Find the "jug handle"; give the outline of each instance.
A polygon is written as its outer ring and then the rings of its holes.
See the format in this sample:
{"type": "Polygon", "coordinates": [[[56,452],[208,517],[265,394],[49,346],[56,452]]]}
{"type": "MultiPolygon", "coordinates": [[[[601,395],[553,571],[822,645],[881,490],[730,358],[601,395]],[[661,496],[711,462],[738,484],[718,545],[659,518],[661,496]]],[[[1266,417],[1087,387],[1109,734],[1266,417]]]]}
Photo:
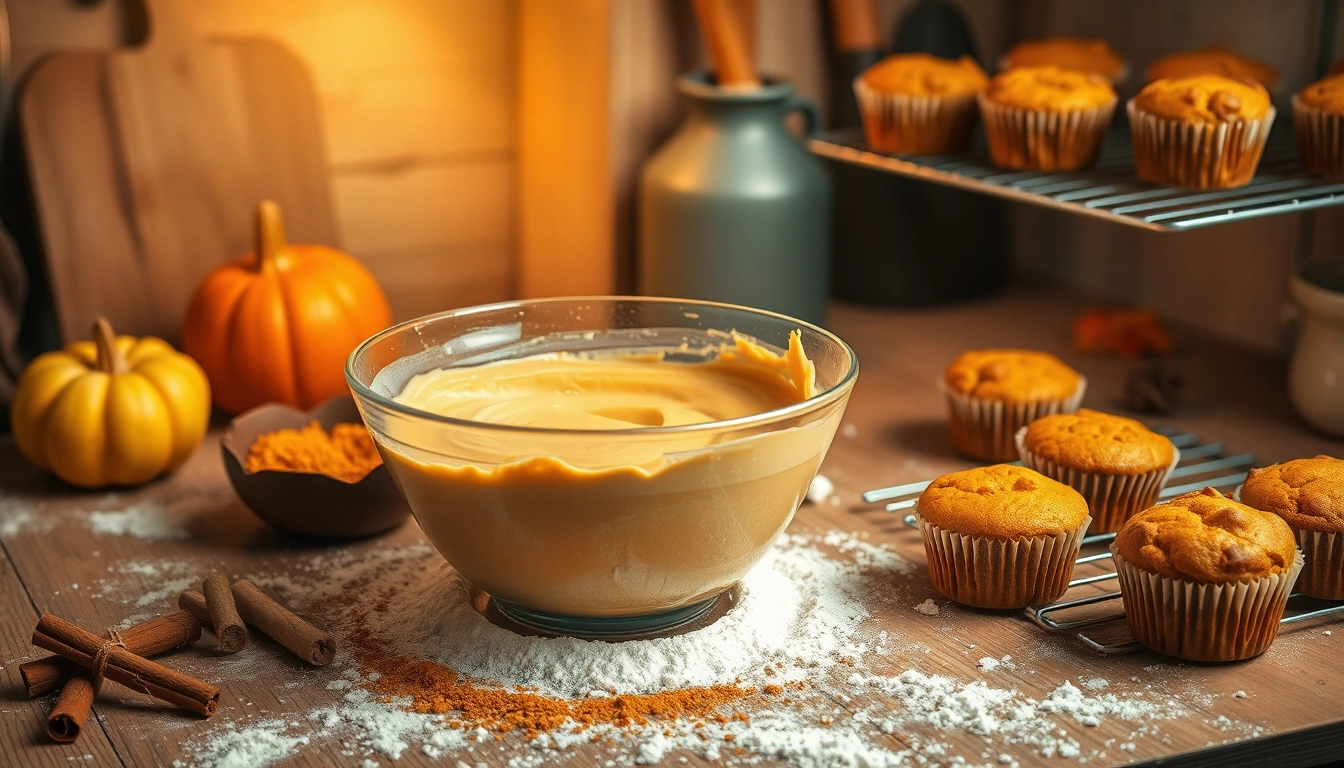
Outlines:
{"type": "Polygon", "coordinates": [[[816,135],[820,125],[820,114],[818,104],[813,100],[804,96],[790,95],[784,102],[784,115],[799,111],[804,116],[805,125],[803,138],[811,138],[816,135]]]}

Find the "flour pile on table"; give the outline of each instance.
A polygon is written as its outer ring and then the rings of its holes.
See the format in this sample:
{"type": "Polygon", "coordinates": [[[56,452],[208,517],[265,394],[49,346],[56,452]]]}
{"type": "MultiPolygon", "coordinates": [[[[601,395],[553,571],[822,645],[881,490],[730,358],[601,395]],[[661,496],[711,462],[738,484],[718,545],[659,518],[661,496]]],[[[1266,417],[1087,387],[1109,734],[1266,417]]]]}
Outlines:
{"type": "MultiPolygon", "coordinates": [[[[382,700],[365,688],[379,676],[353,662],[348,651],[326,670],[326,688],[343,693],[338,705],[313,712],[306,720],[278,720],[219,712],[208,732],[189,749],[196,764],[220,768],[262,766],[305,744],[340,743],[341,755],[381,766],[415,749],[433,758],[453,752],[468,765],[487,759],[523,768],[571,759],[573,748],[600,749],[608,766],[648,763],[691,755],[743,764],[768,757],[808,768],[833,765],[902,766],[963,757],[972,763],[1011,765],[1024,744],[1036,755],[1091,759],[1067,733],[1113,718],[1136,723],[1183,716],[1179,706],[1101,693],[1092,696],[1065,680],[1039,702],[1014,689],[908,669],[884,675],[900,658],[900,638],[866,626],[878,578],[889,592],[892,571],[909,568],[895,554],[848,534],[835,532],[819,538],[785,537],[744,580],[737,603],[713,625],[675,637],[615,643],[520,636],[489,623],[473,606],[468,587],[426,546],[380,548],[358,560],[346,552],[314,557],[307,566],[313,577],[256,577],[300,606],[319,606],[349,633],[355,624],[384,638],[387,652],[437,662],[486,687],[493,685],[571,699],[725,684],[758,689],[734,704],[749,717],[650,722],[646,725],[565,725],[527,738],[519,731],[500,734],[471,726],[452,728],[453,716],[407,712],[408,699],[382,700]],[[984,753],[959,756],[935,737],[939,731],[963,731],[985,737],[984,753]],[[379,595],[383,609],[369,613],[341,596],[356,588],[379,595]]],[[[1155,725],[1136,725],[1136,737],[1157,733],[1155,725]]]]}
{"type": "Polygon", "coordinates": [[[759,677],[764,666],[784,657],[795,661],[760,684],[805,680],[833,666],[839,658],[861,654],[868,649],[851,642],[857,626],[868,615],[855,592],[862,582],[852,577],[853,566],[828,558],[813,547],[791,545],[773,548],[762,563],[742,581],[737,605],[709,627],[678,636],[621,643],[592,642],[568,638],[524,637],[491,623],[472,606],[468,586],[444,563],[432,565],[379,622],[392,652],[436,661],[473,680],[490,681],[508,687],[525,687],[560,698],[586,697],[593,692],[650,693],[672,689],[730,684],[759,677]]]}
{"type": "Polygon", "coordinates": [[[37,498],[23,498],[0,493],[0,537],[10,537],[23,533],[46,533],[65,523],[81,524],[96,535],[123,536],[148,540],[182,540],[190,537],[188,526],[193,519],[209,515],[224,507],[235,503],[233,495],[225,490],[202,493],[188,492],[169,499],[140,501],[128,504],[121,493],[106,493],[91,502],[93,509],[52,511],[50,501],[37,498]]]}

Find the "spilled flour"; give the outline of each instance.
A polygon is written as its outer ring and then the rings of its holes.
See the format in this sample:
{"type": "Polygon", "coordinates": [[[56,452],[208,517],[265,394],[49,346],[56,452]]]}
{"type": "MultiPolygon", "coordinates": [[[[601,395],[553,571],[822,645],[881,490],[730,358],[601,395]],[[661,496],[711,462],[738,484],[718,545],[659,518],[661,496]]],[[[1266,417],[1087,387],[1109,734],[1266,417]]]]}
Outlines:
{"type": "MultiPolygon", "coordinates": [[[[227,768],[264,766],[309,744],[337,741],[351,762],[382,766],[413,751],[471,766],[485,760],[525,768],[571,760],[576,749],[599,750],[606,767],[697,757],[735,764],[771,759],[809,768],[828,766],[898,766],[943,762],[1004,765],[1045,757],[1095,759],[1101,754],[1080,746],[1076,733],[1112,720],[1124,723],[1126,760],[1139,739],[1158,736],[1160,722],[1188,714],[1171,697],[1104,693],[1095,685],[1052,680],[1039,697],[989,684],[995,669],[1011,668],[1013,659],[984,657],[973,680],[904,666],[918,661],[897,634],[873,627],[874,600],[893,589],[890,579],[910,566],[889,550],[849,534],[834,532],[818,537],[785,536],[743,581],[735,605],[708,627],[674,637],[614,643],[521,636],[488,622],[474,607],[470,588],[426,545],[377,549],[358,557],[346,550],[312,557],[301,573],[254,579],[326,621],[340,636],[344,652],[309,683],[338,693],[338,703],[287,722],[233,708],[221,711],[187,749],[192,757],[177,764],[227,768]],[[437,663],[484,690],[526,691],[572,702],[707,686],[734,686],[741,694],[714,714],[626,722],[573,722],[528,733],[462,720],[461,712],[410,711],[414,700],[379,694],[381,675],[358,650],[372,641],[380,654],[437,663]],[[985,750],[961,756],[946,738],[953,732],[974,735],[985,750]]],[[[899,601],[885,610],[909,610],[899,601]]]]}
{"type": "Polygon", "coordinates": [[[489,681],[508,687],[527,687],[557,698],[587,697],[591,692],[651,693],[670,689],[730,684],[749,677],[777,658],[796,656],[806,663],[775,674],[775,682],[802,680],[835,663],[841,655],[863,652],[850,642],[857,624],[868,615],[853,591],[859,582],[843,577],[849,567],[803,545],[772,548],[762,563],[743,580],[737,605],[719,620],[701,630],[677,636],[632,642],[606,643],[564,638],[524,637],[490,623],[472,606],[468,586],[444,563],[432,564],[426,573],[421,562],[413,566],[418,579],[372,626],[388,639],[386,651],[436,661],[473,680],[489,681]]]}
{"type": "Polygon", "coordinates": [[[96,535],[123,536],[149,540],[180,540],[190,538],[188,527],[193,519],[210,514],[236,503],[236,498],[228,489],[204,493],[184,493],[174,498],[162,500],[146,500],[130,503],[119,493],[106,493],[96,500],[91,510],[48,510],[49,502],[40,498],[21,497],[0,493],[0,537],[11,537],[24,533],[35,534],[51,532],[60,524],[71,523],[82,525],[96,535]]]}

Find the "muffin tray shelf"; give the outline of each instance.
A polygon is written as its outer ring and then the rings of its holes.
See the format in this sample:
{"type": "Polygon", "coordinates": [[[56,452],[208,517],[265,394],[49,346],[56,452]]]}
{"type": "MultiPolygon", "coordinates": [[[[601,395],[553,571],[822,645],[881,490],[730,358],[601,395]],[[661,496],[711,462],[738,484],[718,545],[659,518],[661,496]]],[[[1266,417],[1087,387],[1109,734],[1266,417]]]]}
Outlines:
{"type": "MultiPolygon", "coordinates": [[[[1161,426],[1151,426],[1153,430],[1168,437],[1181,451],[1180,461],[1169,477],[1185,481],[1164,488],[1158,496],[1162,500],[1207,487],[1230,493],[1242,482],[1255,461],[1254,455],[1249,453],[1226,455],[1222,443],[1203,443],[1196,435],[1161,426]]],[[[1119,590],[1109,590],[1025,609],[1026,616],[1041,628],[1054,633],[1079,632],[1078,640],[1096,652],[1108,655],[1131,653],[1143,650],[1143,646],[1135,640],[1100,640],[1080,630],[1098,630],[1110,626],[1119,626],[1124,616],[1122,611],[1067,620],[1053,618],[1056,613],[1081,609],[1121,598],[1119,590]]],[[[919,495],[932,481],[921,481],[863,492],[862,499],[869,503],[887,501],[886,512],[895,513],[913,509],[919,495]]],[[[1344,613],[1344,602],[1321,601],[1295,593],[1289,597],[1287,613],[1280,623],[1284,625],[1344,613]]],[[[1069,590],[1117,580],[1117,573],[1105,566],[1112,558],[1109,548],[1083,555],[1074,562],[1079,566],[1091,566],[1096,573],[1075,578],[1069,582],[1069,590]]],[[[1108,546],[1115,536],[1114,532],[1086,536],[1081,543],[1085,551],[1108,546]]],[[[909,513],[903,518],[907,525],[917,527],[915,515],[909,513]]]]}
{"type": "Polygon", "coordinates": [[[869,149],[860,130],[830,131],[810,140],[810,148],[815,154],[871,169],[1160,232],[1182,231],[1248,219],[1344,204],[1344,180],[1307,174],[1299,161],[1291,124],[1282,119],[1270,134],[1261,163],[1250,185],[1232,190],[1200,191],[1151,184],[1138,178],[1134,172],[1132,147],[1128,133],[1123,127],[1110,131],[1095,167],[1077,172],[1010,171],[992,166],[983,139],[968,152],[945,155],[885,155],[869,149]]]}

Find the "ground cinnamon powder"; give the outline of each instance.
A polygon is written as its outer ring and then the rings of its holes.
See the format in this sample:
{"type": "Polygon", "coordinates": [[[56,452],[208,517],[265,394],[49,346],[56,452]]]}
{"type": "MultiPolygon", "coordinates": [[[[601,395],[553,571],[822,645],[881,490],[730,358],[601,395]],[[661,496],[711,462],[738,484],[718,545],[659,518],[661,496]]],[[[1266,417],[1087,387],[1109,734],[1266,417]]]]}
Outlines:
{"type": "Polygon", "coordinates": [[[584,728],[605,723],[619,727],[648,725],[653,720],[697,719],[726,723],[731,720],[750,721],[746,712],[723,714],[719,708],[754,693],[756,689],[734,684],[672,690],[653,694],[614,694],[599,698],[561,699],[530,692],[481,687],[460,678],[452,669],[436,663],[402,656],[385,656],[383,640],[367,629],[365,612],[355,614],[351,639],[355,658],[372,673],[363,687],[380,696],[410,699],[409,710],[421,713],[456,714],[449,726],[456,728],[483,728],[500,733],[522,729],[528,737],[569,724],[584,728]]]}
{"type": "Polygon", "coordinates": [[[700,718],[725,722],[731,719],[746,720],[746,713],[720,714],[719,708],[755,691],[732,684],[673,690],[659,693],[565,700],[532,693],[478,687],[459,678],[451,669],[435,663],[400,657],[377,659],[372,665],[379,677],[365,686],[372,692],[390,697],[410,697],[412,712],[439,714],[459,713],[459,719],[451,722],[455,727],[476,726],[500,732],[523,729],[528,737],[568,724],[584,727],[600,724],[619,726],[647,725],[653,720],[672,720],[680,718],[700,718]]]}
{"type": "Polygon", "coordinates": [[[371,436],[363,424],[342,423],[334,425],[329,434],[318,422],[314,421],[300,429],[283,429],[259,435],[249,449],[245,469],[249,473],[266,470],[320,473],[348,482],[357,482],[382,462],[371,436]]]}

